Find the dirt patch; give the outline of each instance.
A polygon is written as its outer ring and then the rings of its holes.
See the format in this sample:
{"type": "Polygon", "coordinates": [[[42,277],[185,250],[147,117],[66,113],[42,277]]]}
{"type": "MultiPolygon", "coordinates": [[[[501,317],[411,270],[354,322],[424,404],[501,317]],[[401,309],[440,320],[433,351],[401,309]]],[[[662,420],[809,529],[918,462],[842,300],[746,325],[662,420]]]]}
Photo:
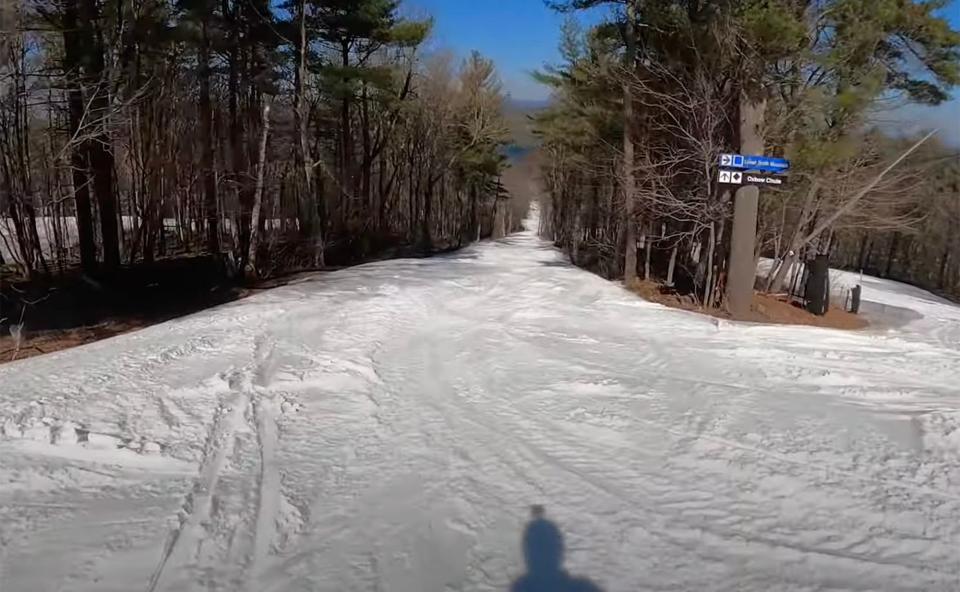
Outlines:
{"type": "Polygon", "coordinates": [[[142,328],[152,323],[145,319],[129,319],[122,321],[111,321],[92,326],[61,330],[51,330],[22,337],[19,347],[15,338],[9,335],[0,336],[0,364],[61,350],[89,343],[142,328]]]}
{"type": "MultiPolygon", "coordinates": [[[[869,324],[866,319],[833,306],[826,315],[820,316],[808,312],[797,302],[788,300],[786,296],[755,293],[749,316],[743,321],[774,324],[814,326],[847,330],[856,330],[866,328],[869,324]]],[[[692,297],[675,293],[659,284],[638,279],[627,288],[647,300],[671,307],[730,320],[732,316],[725,310],[702,310],[692,297]]]]}

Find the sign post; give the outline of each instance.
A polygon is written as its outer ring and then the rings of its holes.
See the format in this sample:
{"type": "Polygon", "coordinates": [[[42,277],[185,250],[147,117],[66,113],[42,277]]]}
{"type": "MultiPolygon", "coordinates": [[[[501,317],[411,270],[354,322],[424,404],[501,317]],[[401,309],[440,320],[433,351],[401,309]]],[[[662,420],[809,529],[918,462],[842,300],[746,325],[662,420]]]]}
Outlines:
{"type": "MultiPolygon", "coordinates": [[[[735,195],[733,224],[731,236],[726,292],[726,307],[734,318],[741,319],[748,317],[751,307],[756,274],[755,249],[759,195],[758,185],[739,185],[735,195]]],[[[765,100],[757,100],[742,92],[739,103],[739,135],[741,143],[741,151],[748,155],[762,153],[764,145],[761,129],[766,106],[765,100]]],[[[748,157],[741,155],[723,155],[720,164],[724,165],[724,156],[728,157],[728,167],[742,170],[748,166],[748,157]]],[[[767,166],[773,163],[753,161],[751,166],[767,166]]]]}
{"type": "MultiPolygon", "coordinates": [[[[751,308],[756,274],[755,250],[759,195],[759,185],[783,185],[783,178],[775,175],[787,173],[791,164],[786,159],[764,156],[733,154],[720,155],[718,182],[737,186],[734,205],[734,213],[727,281],[727,308],[734,318],[746,318],[751,308]]],[[[755,105],[741,103],[741,128],[742,148],[745,152],[761,152],[763,147],[757,128],[758,121],[762,120],[763,104],[755,105]]]]}
{"type": "MultiPolygon", "coordinates": [[[[789,170],[790,162],[784,159],[766,156],[731,154],[722,154],[719,160],[718,183],[737,186],[734,207],[734,219],[731,237],[731,248],[727,286],[727,308],[735,318],[745,318],[750,309],[756,272],[754,255],[759,193],[759,185],[779,186],[784,183],[783,175],[789,170]]],[[[744,151],[753,150],[754,146],[744,140],[744,151]]],[[[741,130],[741,134],[746,138],[755,138],[756,134],[751,135],[741,130]]]]}
{"type": "Polygon", "coordinates": [[[734,205],[734,215],[731,235],[729,268],[727,279],[727,308],[734,318],[743,319],[748,316],[752,303],[756,272],[754,258],[759,198],[759,188],[755,185],[742,185],[736,191],[734,205]]]}

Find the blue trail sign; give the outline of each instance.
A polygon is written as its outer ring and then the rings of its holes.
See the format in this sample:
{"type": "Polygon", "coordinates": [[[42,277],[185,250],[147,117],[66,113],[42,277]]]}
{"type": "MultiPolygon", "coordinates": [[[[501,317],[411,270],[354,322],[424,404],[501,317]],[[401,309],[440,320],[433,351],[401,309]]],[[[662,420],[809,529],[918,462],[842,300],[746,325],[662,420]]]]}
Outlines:
{"type": "Polygon", "coordinates": [[[790,162],[785,159],[772,157],[734,154],[724,154],[720,156],[720,166],[748,171],[753,171],[775,173],[784,173],[788,171],[790,167],[790,162]]]}

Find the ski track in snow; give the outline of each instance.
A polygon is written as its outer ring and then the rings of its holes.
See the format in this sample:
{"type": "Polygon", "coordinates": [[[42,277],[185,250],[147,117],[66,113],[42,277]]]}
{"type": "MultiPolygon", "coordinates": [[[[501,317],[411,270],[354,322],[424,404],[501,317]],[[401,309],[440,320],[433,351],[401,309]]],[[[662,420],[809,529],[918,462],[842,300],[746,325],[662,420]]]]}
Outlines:
{"type": "MultiPolygon", "coordinates": [[[[960,309],[916,288],[872,278],[863,281],[876,328],[857,333],[722,322],[644,302],[610,283],[565,264],[561,254],[529,232],[438,258],[381,262],[309,278],[225,306],[86,346],[0,366],[0,591],[386,591],[505,590],[525,570],[520,536],[532,504],[541,504],[565,535],[565,568],[608,592],[646,590],[960,590],[960,309]]],[[[857,277],[837,272],[834,286],[850,285],[857,277]]]]}

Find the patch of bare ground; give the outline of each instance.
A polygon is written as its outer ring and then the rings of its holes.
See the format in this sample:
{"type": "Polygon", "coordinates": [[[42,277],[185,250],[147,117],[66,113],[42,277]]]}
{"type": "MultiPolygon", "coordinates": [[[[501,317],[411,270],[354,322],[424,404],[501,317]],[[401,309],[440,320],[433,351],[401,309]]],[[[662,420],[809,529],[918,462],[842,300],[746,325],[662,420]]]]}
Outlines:
{"type": "Polygon", "coordinates": [[[149,326],[151,322],[145,319],[128,319],[123,321],[112,321],[90,326],[59,330],[51,330],[22,337],[18,346],[16,339],[11,335],[0,336],[0,364],[82,345],[149,326]]]}
{"type": "MultiPolygon", "coordinates": [[[[789,300],[787,296],[755,293],[749,317],[740,320],[751,322],[774,324],[813,326],[846,330],[858,330],[868,327],[867,319],[832,306],[826,315],[821,316],[810,313],[797,302],[789,300]]],[[[628,286],[629,290],[647,300],[670,307],[699,313],[718,318],[732,320],[731,316],[726,310],[718,309],[707,310],[700,307],[692,296],[679,294],[660,284],[651,281],[637,280],[628,286]]]]}

